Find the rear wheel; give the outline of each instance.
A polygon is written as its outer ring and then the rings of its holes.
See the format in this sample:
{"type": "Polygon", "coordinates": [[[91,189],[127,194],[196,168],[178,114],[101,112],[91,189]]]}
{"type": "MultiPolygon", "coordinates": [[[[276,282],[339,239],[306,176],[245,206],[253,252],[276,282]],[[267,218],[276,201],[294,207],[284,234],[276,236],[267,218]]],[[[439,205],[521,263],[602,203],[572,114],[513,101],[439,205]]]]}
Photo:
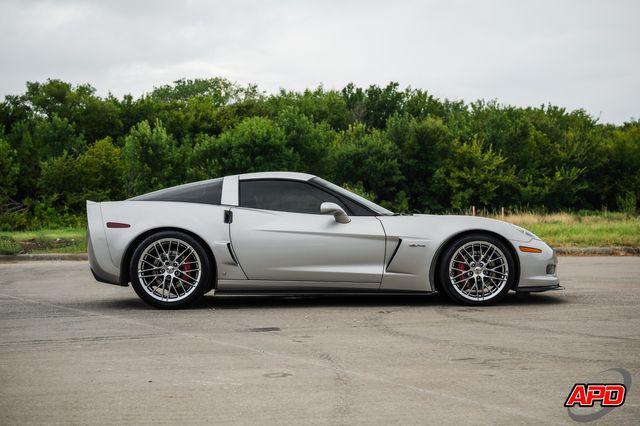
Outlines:
{"type": "Polygon", "coordinates": [[[495,237],[484,234],[472,234],[459,238],[451,243],[445,251],[439,266],[439,276],[442,289],[449,298],[457,302],[473,305],[487,305],[502,300],[513,286],[516,276],[515,262],[511,253],[504,243],[495,237]]]}
{"type": "Polygon", "coordinates": [[[140,243],[133,254],[130,266],[130,273],[132,285],[138,296],[150,305],[160,308],[180,308],[190,304],[201,298],[210,287],[211,277],[211,262],[206,252],[200,243],[192,237],[184,233],[176,231],[163,231],[150,236],[140,243]]]}

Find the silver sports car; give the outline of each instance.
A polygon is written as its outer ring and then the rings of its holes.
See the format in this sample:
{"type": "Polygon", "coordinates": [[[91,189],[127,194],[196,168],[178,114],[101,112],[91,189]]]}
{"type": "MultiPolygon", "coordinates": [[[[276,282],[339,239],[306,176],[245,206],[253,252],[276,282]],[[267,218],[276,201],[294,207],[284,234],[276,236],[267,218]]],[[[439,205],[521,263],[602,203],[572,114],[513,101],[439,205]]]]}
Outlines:
{"type": "Polygon", "coordinates": [[[366,199],[313,175],[287,172],[267,172],[236,175],[168,188],[123,201],[95,203],[87,200],[89,264],[97,281],[124,286],[130,283],[143,300],[158,308],[178,308],[193,303],[208,292],[223,294],[414,293],[442,292],[454,301],[474,305],[485,305],[502,299],[509,291],[528,292],[559,289],[554,251],[531,232],[506,222],[473,216],[396,214],[366,199]]]}

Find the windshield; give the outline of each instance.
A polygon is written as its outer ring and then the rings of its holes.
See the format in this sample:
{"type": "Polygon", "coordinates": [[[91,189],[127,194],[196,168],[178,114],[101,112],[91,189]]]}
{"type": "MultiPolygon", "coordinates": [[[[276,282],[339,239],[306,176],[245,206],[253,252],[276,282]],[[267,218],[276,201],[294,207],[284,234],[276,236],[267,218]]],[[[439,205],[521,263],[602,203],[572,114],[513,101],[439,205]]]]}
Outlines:
{"type": "Polygon", "coordinates": [[[394,213],[370,201],[363,197],[353,193],[339,186],[318,177],[314,177],[312,181],[355,202],[364,206],[373,211],[378,215],[394,215],[394,213]]]}

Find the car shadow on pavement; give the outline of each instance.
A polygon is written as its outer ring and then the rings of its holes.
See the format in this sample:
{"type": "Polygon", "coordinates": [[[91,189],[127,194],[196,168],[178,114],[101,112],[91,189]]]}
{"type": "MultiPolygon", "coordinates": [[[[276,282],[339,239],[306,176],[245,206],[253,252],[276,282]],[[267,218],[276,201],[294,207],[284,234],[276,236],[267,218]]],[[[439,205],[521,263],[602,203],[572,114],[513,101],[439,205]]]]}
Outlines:
{"type": "MultiPolygon", "coordinates": [[[[304,295],[300,296],[256,295],[235,295],[231,296],[221,295],[207,295],[193,305],[183,309],[188,310],[221,309],[227,310],[234,309],[295,309],[303,308],[307,309],[331,307],[421,307],[466,307],[451,301],[443,295],[438,294],[420,295],[415,294],[407,295],[350,295],[304,295]]],[[[540,305],[551,305],[568,303],[562,293],[532,294],[525,295],[510,293],[505,299],[496,304],[485,308],[481,307],[465,306],[469,308],[482,309],[504,306],[540,305]]],[[[95,300],[85,304],[98,309],[129,310],[154,309],[133,295],[127,298],[95,300]]]]}
{"type": "MultiPolygon", "coordinates": [[[[198,302],[183,310],[228,309],[290,309],[303,308],[307,309],[331,307],[382,307],[415,307],[419,306],[430,307],[463,307],[478,309],[492,309],[506,306],[551,305],[569,303],[562,293],[548,293],[519,294],[509,293],[506,298],[495,305],[485,307],[460,305],[451,301],[443,295],[439,294],[377,295],[366,294],[330,295],[304,295],[300,296],[274,295],[215,295],[208,294],[198,302]]],[[[82,307],[112,310],[134,310],[149,309],[156,310],[132,294],[131,297],[110,299],[95,300],[85,303],[82,307]]]]}
{"type": "MultiPolygon", "coordinates": [[[[279,296],[206,296],[190,309],[214,308],[219,309],[246,309],[257,308],[261,309],[278,308],[313,308],[336,307],[382,307],[395,306],[402,307],[407,306],[442,307],[446,306],[459,307],[464,306],[453,302],[441,294],[419,295],[339,295],[279,296]]],[[[563,304],[568,302],[561,295],[541,294],[531,294],[527,295],[509,294],[505,299],[494,306],[563,304]]]]}

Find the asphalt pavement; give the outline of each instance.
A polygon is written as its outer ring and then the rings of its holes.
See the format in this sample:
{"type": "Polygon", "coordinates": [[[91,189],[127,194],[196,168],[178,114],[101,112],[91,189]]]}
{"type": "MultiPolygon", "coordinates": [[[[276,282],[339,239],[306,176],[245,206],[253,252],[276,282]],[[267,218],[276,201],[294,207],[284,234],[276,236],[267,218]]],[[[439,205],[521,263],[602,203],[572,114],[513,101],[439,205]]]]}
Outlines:
{"type": "Polygon", "coordinates": [[[632,374],[625,404],[600,419],[605,423],[640,424],[640,257],[560,257],[559,272],[564,291],[508,297],[502,304],[485,308],[457,306],[438,296],[380,296],[301,298],[244,297],[220,298],[208,295],[201,304],[188,310],[162,311],[151,308],[138,299],[133,290],[94,282],[85,262],[25,262],[0,264],[0,424],[31,423],[120,423],[381,424],[573,423],[563,404],[574,383],[617,379],[608,369],[621,367],[632,374]]]}

